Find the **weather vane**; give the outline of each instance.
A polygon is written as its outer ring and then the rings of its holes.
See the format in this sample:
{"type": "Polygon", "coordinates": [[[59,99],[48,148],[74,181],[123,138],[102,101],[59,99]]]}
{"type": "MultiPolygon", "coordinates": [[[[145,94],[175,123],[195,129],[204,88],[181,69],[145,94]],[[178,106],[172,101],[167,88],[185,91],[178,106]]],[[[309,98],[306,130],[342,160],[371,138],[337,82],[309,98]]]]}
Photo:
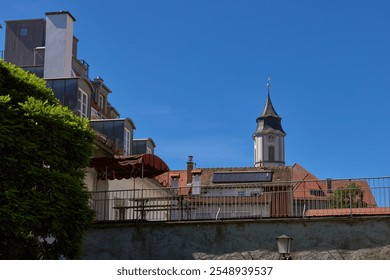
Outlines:
{"type": "Polygon", "coordinates": [[[270,75],[268,75],[268,79],[267,83],[268,93],[270,89],[270,78],[271,80],[270,75]]]}

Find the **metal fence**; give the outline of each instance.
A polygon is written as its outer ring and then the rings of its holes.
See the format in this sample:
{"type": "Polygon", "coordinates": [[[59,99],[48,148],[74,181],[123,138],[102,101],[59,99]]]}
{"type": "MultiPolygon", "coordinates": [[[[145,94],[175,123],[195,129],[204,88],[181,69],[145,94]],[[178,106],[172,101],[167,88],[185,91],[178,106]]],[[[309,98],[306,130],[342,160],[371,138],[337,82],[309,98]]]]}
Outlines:
{"type": "Polygon", "coordinates": [[[196,190],[192,188],[184,188],[176,189],[168,188],[115,190],[96,192],[91,192],[91,206],[95,211],[97,221],[122,220],[145,221],[213,220],[226,219],[245,219],[250,218],[255,219],[270,218],[342,216],[371,215],[385,215],[390,214],[390,177],[377,178],[326,180],[247,184],[225,184],[209,186],[198,186],[196,190]]]}

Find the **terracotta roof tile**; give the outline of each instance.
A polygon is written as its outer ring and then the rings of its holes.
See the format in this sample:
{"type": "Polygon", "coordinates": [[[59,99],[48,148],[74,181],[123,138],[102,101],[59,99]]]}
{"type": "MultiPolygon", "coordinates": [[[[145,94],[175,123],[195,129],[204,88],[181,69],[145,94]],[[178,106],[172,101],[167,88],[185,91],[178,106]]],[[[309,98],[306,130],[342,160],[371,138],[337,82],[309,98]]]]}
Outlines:
{"type": "MultiPolygon", "coordinates": [[[[293,184],[293,197],[297,200],[314,200],[319,201],[328,200],[329,198],[336,189],[347,186],[348,184],[355,183],[363,192],[363,199],[367,207],[376,207],[376,202],[367,182],[363,180],[354,181],[344,180],[331,180],[331,191],[328,192],[327,180],[320,180],[310,172],[297,163],[292,166],[276,167],[270,167],[266,168],[262,167],[241,167],[219,168],[204,168],[193,170],[191,174],[201,174],[201,186],[217,186],[218,184],[213,183],[213,177],[215,172],[261,171],[273,173],[272,182],[269,186],[268,191],[281,191],[286,190],[285,187],[280,188],[276,183],[279,182],[283,183],[290,182],[293,184]]],[[[188,195],[192,189],[187,184],[187,170],[173,170],[169,171],[169,175],[163,173],[164,178],[169,178],[169,186],[173,177],[179,177],[179,194],[184,195],[188,195]]],[[[335,213],[335,211],[326,212],[325,210],[314,210],[318,212],[307,212],[311,215],[322,215],[326,216],[330,213],[335,213]]],[[[370,210],[362,210],[364,213],[370,210]]],[[[267,187],[267,182],[263,185],[267,187]]],[[[376,209],[374,208],[366,208],[369,209],[376,209]]]]}

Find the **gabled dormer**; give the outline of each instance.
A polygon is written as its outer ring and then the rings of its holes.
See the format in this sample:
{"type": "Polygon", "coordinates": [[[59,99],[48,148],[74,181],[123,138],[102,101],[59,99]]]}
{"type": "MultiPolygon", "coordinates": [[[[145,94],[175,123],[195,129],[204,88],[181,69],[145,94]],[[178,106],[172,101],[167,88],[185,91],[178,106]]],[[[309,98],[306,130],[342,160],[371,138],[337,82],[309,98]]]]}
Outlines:
{"type": "Polygon", "coordinates": [[[91,103],[92,111],[91,115],[91,119],[105,119],[110,118],[109,114],[108,113],[109,108],[108,107],[109,103],[108,102],[108,95],[113,92],[107,87],[107,86],[102,78],[98,76],[92,81],[90,82],[93,84],[94,90],[94,95],[93,99],[91,103]]]}

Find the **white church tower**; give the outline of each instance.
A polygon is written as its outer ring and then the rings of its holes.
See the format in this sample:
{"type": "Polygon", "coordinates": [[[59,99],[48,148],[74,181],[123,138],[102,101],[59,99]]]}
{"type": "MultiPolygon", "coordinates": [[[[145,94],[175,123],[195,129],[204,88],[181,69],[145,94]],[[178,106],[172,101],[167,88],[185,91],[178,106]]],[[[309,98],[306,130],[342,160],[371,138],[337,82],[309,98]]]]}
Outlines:
{"type": "Polygon", "coordinates": [[[254,145],[254,163],[256,167],[262,167],[285,166],[285,149],[284,138],[286,134],[283,129],[281,123],[281,118],[276,112],[272,104],[270,96],[270,79],[268,78],[267,88],[268,86],[268,97],[262,114],[256,119],[257,125],[257,129],[253,135],[254,145]]]}

